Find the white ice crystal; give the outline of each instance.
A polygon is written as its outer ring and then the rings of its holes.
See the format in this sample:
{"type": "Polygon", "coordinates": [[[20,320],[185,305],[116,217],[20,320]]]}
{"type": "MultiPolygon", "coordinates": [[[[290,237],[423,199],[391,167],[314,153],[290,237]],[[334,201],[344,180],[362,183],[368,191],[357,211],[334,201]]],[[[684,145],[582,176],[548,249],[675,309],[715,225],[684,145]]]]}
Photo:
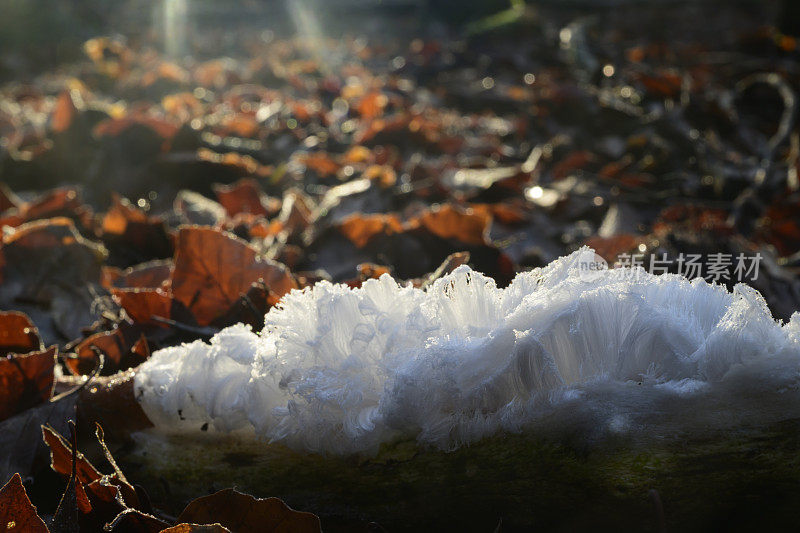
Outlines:
{"type": "Polygon", "coordinates": [[[289,294],[266,315],[266,327],[259,334],[240,324],[223,330],[207,344],[200,341],[158,351],[137,372],[135,386],[147,414],[161,430],[196,431],[207,422],[218,431],[239,431],[304,450],[337,453],[371,452],[384,442],[410,437],[448,450],[498,432],[535,428],[551,418],[588,417],[599,432],[636,431],[657,416],[659,432],[780,418],[797,409],[800,386],[800,313],[784,326],[773,319],[758,291],[738,284],[731,294],[723,287],[674,275],[654,276],[642,271],[633,277],[628,269],[606,270],[587,277],[579,267],[594,254],[586,247],[541,269],[519,274],[509,287],[498,290],[493,280],[462,266],[424,290],[401,286],[387,274],[356,289],[325,282],[289,294]]]}

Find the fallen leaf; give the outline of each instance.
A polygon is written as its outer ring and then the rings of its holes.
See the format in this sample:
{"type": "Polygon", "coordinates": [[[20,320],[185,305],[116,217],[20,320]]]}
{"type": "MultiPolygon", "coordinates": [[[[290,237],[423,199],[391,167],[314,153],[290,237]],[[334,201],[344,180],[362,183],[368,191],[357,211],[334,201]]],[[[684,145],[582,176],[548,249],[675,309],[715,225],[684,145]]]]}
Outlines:
{"type": "Polygon", "coordinates": [[[214,494],[196,499],[187,506],[178,518],[178,522],[205,524],[219,523],[234,533],[312,533],[321,531],[319,518],[313,514],[293,510],[278,498],[257,499],[249,495],[241,493],[233,489],[225,489],[214,494]]]}
{"type": "Polygon", "coordinates": [[[93,130],[94,137],[117,137],[130,130],[136,127],[140,127],[148,129],[165,141],[171,140],[180,129],[173,123],[164,119],[145,115],[136,114],[119,118],[109,118],[102,121],[95,126],[93,130]]]}
{"type": "Polygon", "coordinates": [[[0,420],[4,420],[24,410],[49,400],[52,394],[54,379],[55,356],[57,348],[54,346],[46,350],[22,355],[12,355],[0,359],[0,420]]]}
{"type": "Polygon", "coordinates": [[[77,230],[72,220],[64,217],[30,222],[18,227],[12,232],[3,236],[0,266],[2,282],[0,286],[0,306],[22,310],[35,317],[34,312],[49,311],[44,320],[36,319],[42,339],[47,343],[58,342],[55,331],[67,338],[77,338],[81,336],[81,328],[91,325],[97,319],[92,305],[101,277],[101,265],[106,256],[106,250],[103,246],[85,239],[77,230]]]}
{"type": "Polygon", "coordinates": [[[205,525],[193,524],[188,524],[184,523],[163,530],[159,533],[230,533],[230,530],[222,526],[218,523],[205,525]]]}
{"type": "Polygon", "coordinates": [[[155,260],[130,267],[120,272],[112,282],[112,286],[120,288],[142,288],[151,289],[164,288],[168,283],[171,275],[172,265],[172,260],[155,260]]]}
{"type": "Polygon", "coordinates": [[[446,204],[425,212],[418,219],[420,224],[433,234],[445,239],[454,239],[467,244],[480,245],[487,243],[487,234],[492,218],[490,214],[470,209],[465,210],[446,204]]]}
{"type": "Polygon", "coordinates": [[[252,246],[229,234],[209,228],[193,226],[180,228],[178,236],[174,270],[172,277],[172,293],[175,299],[187,307],[200,325],[208,325],[248,291],[253,283],[262,280],[273,295],[281,296],[297,286],[285,265],[262,258],[252,246]]]}
{"type": "Polygon", "coordinates": [[[42,438],[41,425],[52,425],[57,431],[68,432],[68,420],[75,417],[75,411],[78,395],[72,394],[55,401],[46,402],[35,407],[30,408],[0,423],[0,448],[3,452],[0,456],[0,478],[5,479],[16,473],[27,479],[46,466],[49,455],[48,449],[42,438]]]}
{"type": "Polygon", "coordinates": [[[37,350],[41,350],[44,348],[37,329],[28,316],[23,313],[15,311],[10,311],[6,312],[0,312],[0,355],[4,356],[10,353],[15,353],[22,354],[37,350]]]}
{"type": "Polygon", "coordinates": [[[48,533],[48,529],[37,513],[35,508],[30,501],[28,497],[19,474],[14,474],[11,478],[0,490],[0,527],[4,531],[10,533],[48,533]]]}
{"type": "Polygon", "coordinates": [[[113,376],[95,378],[90,385],[80,391],[77,406],[77,417],[80,427],[92,427],[98,424],[102,425],[105,432],[111,439],[124,439],[132,432],[150,428],[152,424],[145,414],[135,396],[134,385],[134,370],[117,373],[113,376]]]}
{"type": "Polygon", "coordinates": [[[218,184],[214,186],[214,191],[218,201],[223,206],[230,217],[234,216],[241,213],[248,213],[259,216],[267,216],[271,212],[264,206],[265,202],[269,202],[255,180],[248,178],[244,178],[230,185],[222,185],[218,184]]]}
{"type": "Polygon", "coordinates": [[[160,533],[169,528],[168,523],[151,515],[135,509],[124,509],[109,525],[107,530],[114,531],[121,531],[127,533],[160,533]]]}
{"type": "Polygon", "coordinates": [[[172,255],[172,244],[163,221],[160,217],[151,217],[131,204],[128,200],[115,195],[112,205],[103,217],[101,226],[103,239],[114,255],[122,256],[121,260],[127,263],[139,263],[144,260],[165,258],[172,255]]]}
{"type": "Polygon", "coordinates": [[[134,322],[144,324],[152,322],[153,317],[157,317],[169,319],[172,315],[172,310],[173,302],[171,296],[161,289],[113,289],[112,287],[111,291],[115,299],[128,315],[134,322]]]}
{"type": "Polygon", "coordinates": [[[309,169],[313,171],[322,177],[334,176],[342,166],[325,152],[314,152],[316,153],[309,154],[299,157],[299,161],[309,169]]]}
{"type": "Polygon", "coordinates": [[[91,512],[92,508],[82,484],[77,475],[77,465],[76,432],[74,424],[70,423],[72,445],[69,458],[70,468],[68,482],[52,520],[51,526],[54,533],[80,533],[80,514],[87,514],[91,512]]]}
{"type": "Polygon", "coordinates": [[[111,331],[97,333],[80,342],[74,349],[76,358],[67,358],[64,362],[71,372],[76,375],[89,375],[94,371],[98,364],[97,350],[104,355],[103,375],[110,375],[126,369],[135,367],[144,362],[149,355],[149,349],[139,327],[123,324],[111,331]]]}
{"type": "Polygon", "coordinates": [[[69,90],[63,90],[56,99],[56,104],[51,117],[51,128],[56,133],[61,133],[69,129],[77,112],[77,108],[69,90]]]}
{"type": "Polygon", "coordinates": [[[71,218],[74,222],[78,222],[82,227],[87,229],[92,227],[92,211],[82,203],[76,190],[71,188],[58,188],[47,193],[28,203],[24,203],[15,210],[9,210],[0,220],[0,226],[9,226],[16,227],[32,221],[62,217],[71,218]]]}
{"type": "MultiPolygon", "coordinates": [[[[50,426],[42,426],[43,439],[50,449],[51,467],[57,473],[70,476],[70,480],[74,479],[78,498],[83,491],[88,504],[81,508],[82,514],[89,514],[94,508],[93,519],[100,522],[114,519],[124,508],[138,508],[140,503],[136,492],[119,470],[109,452],[110,461],[116,472],[106,476],[98,471],[81,452],[75,449],[75,439],[70,443],[50,426]]],[[[96,433],[102,448],[106,449],[101,430],[96,433]]]]}
{"type": "Polygon", "coordinates": [[[348,217],[340,223],[338,227],[342,234],[346,237],[358,247],[361,248],[367,245],[371,239],[378,235],[390,235],[404,231],[404,225],[396,215],[390,214],[373,214],[369,215],[353,214],[348,217]]]}

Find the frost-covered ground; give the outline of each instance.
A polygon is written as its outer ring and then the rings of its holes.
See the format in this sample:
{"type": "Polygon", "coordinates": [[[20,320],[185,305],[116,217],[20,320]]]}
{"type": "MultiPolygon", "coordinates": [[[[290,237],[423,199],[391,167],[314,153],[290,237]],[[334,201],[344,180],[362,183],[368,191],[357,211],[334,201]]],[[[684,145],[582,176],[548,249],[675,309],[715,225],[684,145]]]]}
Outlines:
{"type": "Polygon", "coordinates": [[[765,423],[796,416],[800,386],[800,313],[785,325],[774,320],[759,292],[740,284],[732,291],[695,279],[618,269],[589,274],[580,267],[595,256],[585,247],[542,268],[518,275],[508,288],[498,290],[493,280],[463,266],[424,290],[401,286],[387,274],[356,289],[326,282],[290,294],[266,315],[266,327],[259,334],[240,324],[223,330],[207,344],[199,341],[158,351],[138,370],[135,387],[146,412],[160,430],[199,431],[205,424],[224,432],[239,431],[301,450],[338,453],[374,452],[381,443],[410,438],[448,450],[502,431],[518,431],[578,415],[590,419],[591,436],[648,431],[651,437],[765,423]]]}

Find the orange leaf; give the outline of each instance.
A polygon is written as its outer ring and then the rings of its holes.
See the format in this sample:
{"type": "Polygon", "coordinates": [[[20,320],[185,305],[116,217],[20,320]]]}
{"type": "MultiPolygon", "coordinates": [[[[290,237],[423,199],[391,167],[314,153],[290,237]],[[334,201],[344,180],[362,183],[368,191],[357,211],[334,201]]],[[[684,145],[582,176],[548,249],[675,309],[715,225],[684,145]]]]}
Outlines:
{"type": "Polygon", "coordinates": [[[491,221],[491,214],[483,213],[470,209],[462,210],[447,204],[436,209],[432,209],[422,214],[419,218],[419,223],[433,234],[445,239],[455,239],[467,244],[484,245],[487,241],[486,237],[491,221]]]}
{"type": "Polygon", "coordinates": [[[332,159],[327,153],[321,152],[315,152],[317,153],[310,154],[300,157],[300,161],[308,168],[314,171],[318,174],[323,177],[334,175],[339,171],[341,165],[332,159]]]}
{"type": "Polygon", "coordinates": [[[388,235],[403,232],[403,225],[396,215],[371,214],[367,215],[353,214],[344,219],[339,225],[339,231],[359,248],[366,246],[371,239],[377,235],[388,235]]]}
{"type": "Polygon", "coordinates": [[[59,133],[66,131],[72,123],[77,112],[77,110],[69,90],[64,90],[59,94],[51,119],[51,127],[54,132],[59,133]]]}

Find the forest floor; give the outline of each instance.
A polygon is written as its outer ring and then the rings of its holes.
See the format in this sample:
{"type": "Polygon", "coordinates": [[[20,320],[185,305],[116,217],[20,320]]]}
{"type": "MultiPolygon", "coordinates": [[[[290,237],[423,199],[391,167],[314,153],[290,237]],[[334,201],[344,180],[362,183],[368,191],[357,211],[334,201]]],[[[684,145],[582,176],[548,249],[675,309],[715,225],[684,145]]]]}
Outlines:
{"type": "MultiPolygon", "coordinates": [[[[520,271],[540,267],[587,244],[610,263],[622,261],[684,274],[689,256],[700,265],[694,274],[730,287],[744,281],[760,291],[775,318],[786,320],[800,308],[800,129],[797,122],[800,43],[776,29],[774,5],[697,3],[675,9],[662,6],[591,10],[523,7],[467,26],[422,25],[414,11],[376,22],[369,13],[358,13],[359,34],[330,29],[311,9],[293,13],[297,31],[241,23],[214,26],[209,20],[186,28],[185,57],[169,57],[157,32],[98,36],[83,44],[83,57],[0,87],[0,349],[7,357],[0,361],[0,408],[1,482],[18,472],[43,518],[54,516],[65,481],[51,470],[39,427],[45,421],[65,436],[86,383],[136,367],[158,349],[211,335],[238,322],[262,328],[265,314],[286,292],[326,279],[356,286],[385,272],[419,287],[466,262],[504,286],[520,271]]],[[[155,515],[160,522],[127,523],[118,530],[159,531],[169,522],[146,496],[148,487],[132,487],[118,471],[108,487],[82,462],[63,509],[50,531],[74,531],[74,514],[87,532],[129,508],[155,515]],[[93,504],[81,507],[84,490],[93,504]]],[[[49,434],[55,471],[70,474],[69,445],[49,434]]],[[[201,501],[180,520],[206,520],[223,504],[201,501]]],[[[21,507],[22,496],[12,479],[0,502],[21,507]]],[[[318,527],[310,515],[291,516],[305,527],[318,527]]]]}

